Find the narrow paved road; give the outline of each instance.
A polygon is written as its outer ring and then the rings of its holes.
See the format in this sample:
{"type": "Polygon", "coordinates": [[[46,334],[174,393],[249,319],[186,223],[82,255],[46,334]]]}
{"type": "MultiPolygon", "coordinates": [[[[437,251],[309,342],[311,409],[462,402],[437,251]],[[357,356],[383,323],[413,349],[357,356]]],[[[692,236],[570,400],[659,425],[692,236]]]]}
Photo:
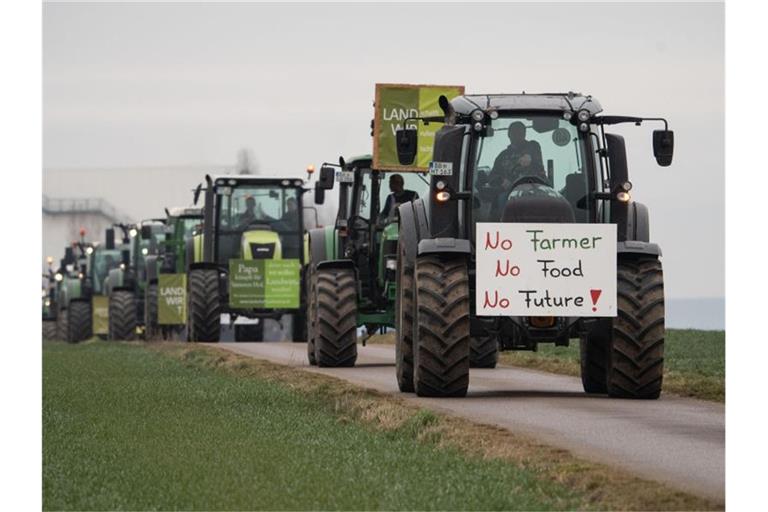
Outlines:
{"type": "MultiPolygon", "coordinates": [[[[642,477],[666,483],[673,487],[717,500],[724,500],[725,429],[724,406],[716,403],[675,397],[663,397],[655,401],[621,400],[583,394],[580,379],[518,368],[502,367],[492,370],[472,370],[467,398],[433,399],[401,394],[406,399],[433,409],[526,434],[590,460],[620,467],[642,477]]],[[[359,346],[358,364],[355,368],[335,369],[310,367],[307,362],[305,343],[221,343],[214,346],[241,354],[334,376],[362,386],[399,395],[395,380],[394,347],[381,345],[359,346]]]]}

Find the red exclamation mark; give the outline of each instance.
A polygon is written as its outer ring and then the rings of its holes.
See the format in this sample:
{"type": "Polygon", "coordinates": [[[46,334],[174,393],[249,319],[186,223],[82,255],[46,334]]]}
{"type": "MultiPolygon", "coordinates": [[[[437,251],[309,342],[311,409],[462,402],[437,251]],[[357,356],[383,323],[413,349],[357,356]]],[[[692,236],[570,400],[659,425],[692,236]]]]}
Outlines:
{"type": "Polygon", "coordinates": [[[590,292],[593,305],[592,309],[593,313],[597,311],[596,304],[603,290],[599,289],[591,289],[590,292]]]}

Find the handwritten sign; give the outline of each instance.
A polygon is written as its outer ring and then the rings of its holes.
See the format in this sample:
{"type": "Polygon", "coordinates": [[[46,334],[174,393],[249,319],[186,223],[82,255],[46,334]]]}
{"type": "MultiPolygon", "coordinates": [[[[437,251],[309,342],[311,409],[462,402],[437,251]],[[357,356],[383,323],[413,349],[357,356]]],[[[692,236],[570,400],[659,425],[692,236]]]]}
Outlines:
{"type": "Polygon", "coordinates": [[[186,274],[160,274],[158,285],[158,324],[163,325],[178,325],[186,323],[186,274]]]}
{"type": "Polygon", "coordinates": [[[478,316],[553,316],[616,317],[616,227],[611,224],[478,223],[476,231],[476,310],[478,316]]]}

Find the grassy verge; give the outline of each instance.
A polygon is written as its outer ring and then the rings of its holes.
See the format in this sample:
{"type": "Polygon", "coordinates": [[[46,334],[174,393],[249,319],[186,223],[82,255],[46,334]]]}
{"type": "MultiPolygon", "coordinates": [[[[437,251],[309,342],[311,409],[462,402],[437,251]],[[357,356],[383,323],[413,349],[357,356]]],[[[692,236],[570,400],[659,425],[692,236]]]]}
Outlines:
{"type": "MultiPolygon", "coordinates": [[[[665,349],[665,373],[663,385],[663,392],[667,393],[721,402],[725,402],[725,331],[675,330],[671,329],[666,332],[665,349]]],[[[572,340],[570,347],[555,347],[550,344],[541,344],[537,352],[502,352],[500,358],[502,364],[521,366],[549,372],[576,376],[580,375],[578,341],[572,340]]],[[[376,335],[367,341],[373,344],[393,344],[395,339],[393,331],[382,335],[376,335]]]]}

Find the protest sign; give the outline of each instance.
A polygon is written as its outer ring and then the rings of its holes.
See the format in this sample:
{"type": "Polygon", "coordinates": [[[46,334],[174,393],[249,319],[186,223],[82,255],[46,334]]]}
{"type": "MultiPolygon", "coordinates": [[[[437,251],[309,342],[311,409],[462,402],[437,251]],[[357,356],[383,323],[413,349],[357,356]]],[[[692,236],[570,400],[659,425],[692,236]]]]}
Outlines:
{"type": "Polygon", "coordinates": [[[275,260],[247,260],[231,259],[229,263],[229,303],[231,307],[243,309],[294,309],[300,307],[300,263],[298,259],[275,260]]]}
{"type": "Polygon", "coordinates": [[[161,325],[181,325],[186,323],[186,274],[160,274],[158,285],[158,323],[161,325]]]}
{"type": "Polygon", "coordinates": [[[476,223],[476,310],[478,316],[553,316],[616,317],[616,226],[611,224],[476,223]]]}

